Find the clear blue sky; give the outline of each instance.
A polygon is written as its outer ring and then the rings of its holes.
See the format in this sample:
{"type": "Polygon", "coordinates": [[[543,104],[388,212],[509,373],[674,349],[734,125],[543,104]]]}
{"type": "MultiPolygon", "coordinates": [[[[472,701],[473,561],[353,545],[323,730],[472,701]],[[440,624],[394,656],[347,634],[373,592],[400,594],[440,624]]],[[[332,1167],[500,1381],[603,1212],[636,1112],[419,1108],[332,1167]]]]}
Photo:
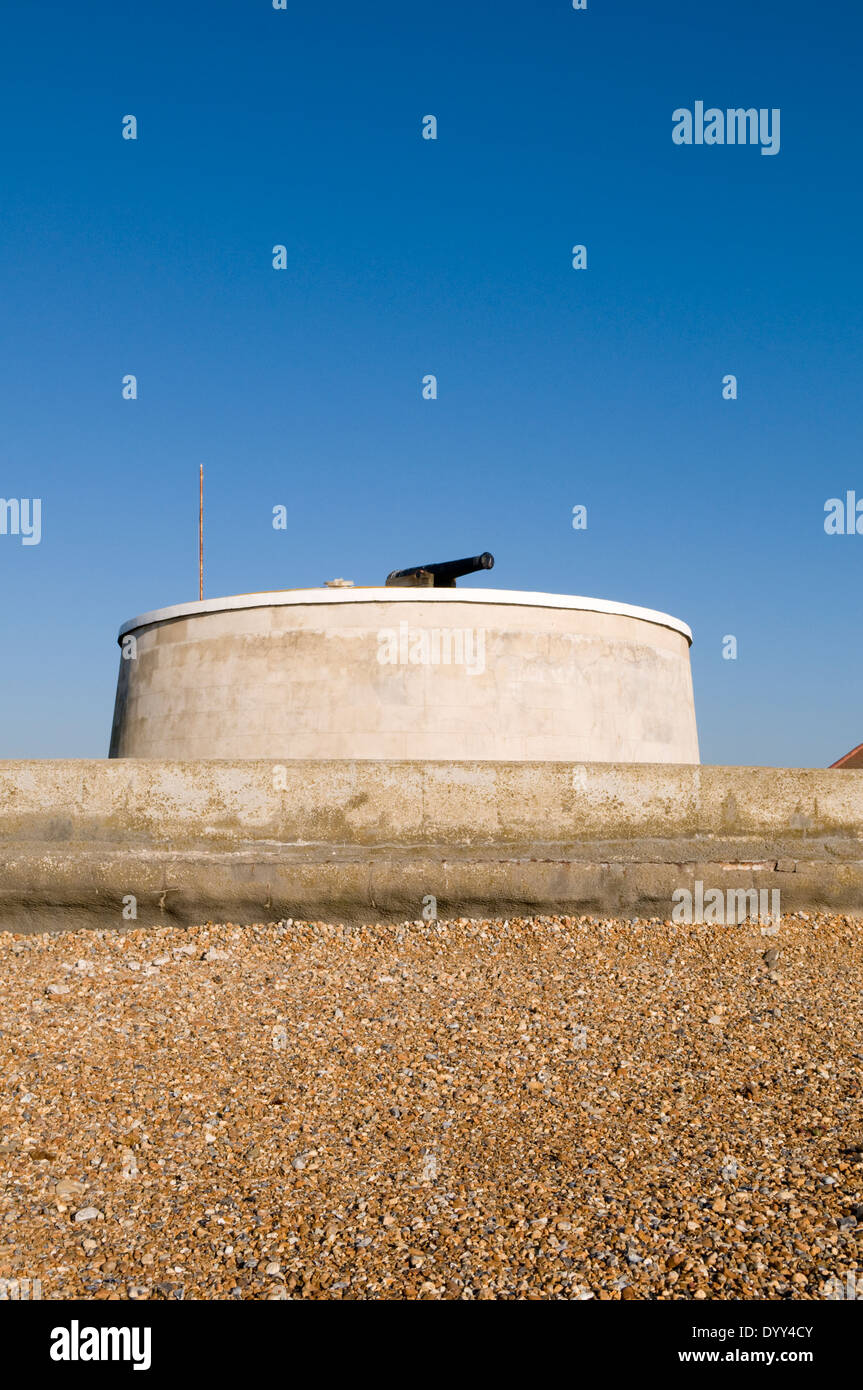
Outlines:
{"type": "Polygon", "coordinates": [[[142,611],[197,597],[197,468],[207,468],[207,595],[318,584],[334,575],[375,584],[393,567],[493,550],[495,574],[469,583],[590,595],[663,609],[689,622],[703,762],[825,766],[863,739],[861,592],[863,537],[824,534],[824,501],[863,486],[861,455],[861,10],[849,0],[733,0],[707,7],[688,0],[591,0],[581,13],[567,0],[465,0],[299,3],[277,12],[269,0],[148,0],[147,4],[5,1],[0,22],[0,302],[2,309],[0,496],[43,499],[41,544],[0,535],[0,757],[103,756],[107,751],[122,621],[142,611]],[[718,107],[781,108],[781,150],[673,145],[671,112],[699,100],[718,107]],[[438,375],[439,399],[421,400],[423,374],[438,375]],[[571,269],[573,244],[588,245],[588,270],[571,269]],[[739,400],[722,400],[724,374],[738,375],[739,400]],[[588,506],[588,531],[572,531],[574,504],[588,506]],[[274,244],[288,246],[289,270],[272,270],[274,244]],[[425,114],[438,116],[438,141],[420,138],[425,114]],[[272,507],[288,506],[288,531],[272,530],[272,507]],[[723,635],[738,637],[738,661],[722,660],[723,635]],[[121,399],[125,374],[138,376],[139,399],[121,399]],[[139,121],[137,142],[120,138],[125,114],[139,121]]]}

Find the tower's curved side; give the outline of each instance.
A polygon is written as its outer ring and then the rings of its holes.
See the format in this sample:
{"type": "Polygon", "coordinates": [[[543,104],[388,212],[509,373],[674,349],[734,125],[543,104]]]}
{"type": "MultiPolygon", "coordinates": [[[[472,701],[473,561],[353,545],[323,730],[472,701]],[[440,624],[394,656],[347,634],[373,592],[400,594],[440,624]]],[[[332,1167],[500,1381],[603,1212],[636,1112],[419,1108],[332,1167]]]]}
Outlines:
{"type": "Polygon", "coordinates": [[[144,614],[121,629],[121,657],[110,757],[343,759],[524,760],[697,763],[699,759],[689,655],[691,635],[685,625],[664,614],[600,600],[512,591],[391,588],[309,589],[208,600],[144,614]]]}

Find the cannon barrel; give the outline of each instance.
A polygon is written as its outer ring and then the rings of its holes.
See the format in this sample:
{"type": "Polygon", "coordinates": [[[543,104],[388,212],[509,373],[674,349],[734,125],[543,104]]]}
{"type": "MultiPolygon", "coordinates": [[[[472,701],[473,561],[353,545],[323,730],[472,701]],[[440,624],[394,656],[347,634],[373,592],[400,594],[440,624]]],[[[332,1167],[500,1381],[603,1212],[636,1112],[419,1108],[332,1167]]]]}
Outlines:
{"type": "Polygon", "coordinates": [[[392,571],[386,579],[386,585],[432,585],[436,587],[454,587],[458,578],[478,571],[494,568],[494,557],[487,551],[479,555],[458,560],[415,566],[407,569],[392,571]]]}

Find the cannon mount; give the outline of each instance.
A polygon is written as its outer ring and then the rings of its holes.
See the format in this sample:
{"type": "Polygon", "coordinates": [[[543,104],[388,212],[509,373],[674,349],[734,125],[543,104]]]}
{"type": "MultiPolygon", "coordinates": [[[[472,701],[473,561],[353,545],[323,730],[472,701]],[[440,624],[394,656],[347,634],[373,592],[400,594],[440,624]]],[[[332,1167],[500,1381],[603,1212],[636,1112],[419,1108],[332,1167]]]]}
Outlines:
{"type": "Polygon", "coordinates": [[[456,587],[456,579],[475,572],[494,568],[494,557],[488,551],[479,555],[458,560],[430,564],[392,571],[387,577],[385,586],[414,587],[456,587]]]}

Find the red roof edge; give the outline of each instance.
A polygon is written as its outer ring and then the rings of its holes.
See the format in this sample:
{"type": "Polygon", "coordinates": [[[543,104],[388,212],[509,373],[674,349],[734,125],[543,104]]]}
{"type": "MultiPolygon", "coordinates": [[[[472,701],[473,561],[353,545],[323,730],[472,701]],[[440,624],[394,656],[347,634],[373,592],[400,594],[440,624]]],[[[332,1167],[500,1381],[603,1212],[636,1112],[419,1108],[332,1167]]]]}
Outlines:
{"type": "Polygon", "coordinates": [[[829,766],[836,769],[850,766],[863,768],[863,742],[833,764],[829,766]]]}

